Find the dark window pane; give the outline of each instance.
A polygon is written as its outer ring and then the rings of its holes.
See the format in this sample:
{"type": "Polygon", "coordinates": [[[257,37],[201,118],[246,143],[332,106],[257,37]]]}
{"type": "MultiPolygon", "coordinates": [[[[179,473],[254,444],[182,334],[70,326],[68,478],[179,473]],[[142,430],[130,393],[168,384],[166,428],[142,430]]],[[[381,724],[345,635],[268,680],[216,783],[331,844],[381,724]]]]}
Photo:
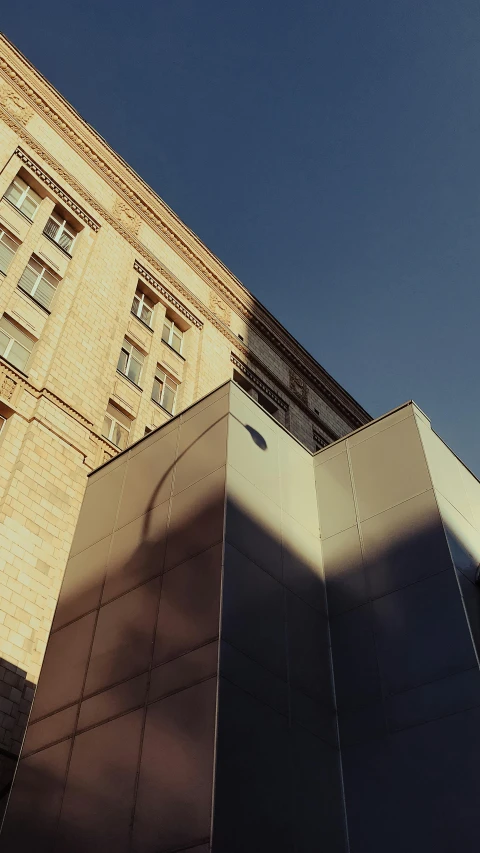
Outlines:
{"type": "Polygon", "coordinates": [[[131,380],[137,384],[139,384],[142,366],[142,363],[132,356],[129,363],[128,368],[128,376],[131,380]]]}
{"type": "Polygon", "coordinates": [[[172,337],[171,346],[172,344],[173,349],[179,353],[181,352],[182,338],[180,334],[178,332],[174,331],[172,337]]]}
{"type": "Polygon", "coordinates": [[[54,219],[50,218],[45,226],[44,233],[51,238],[55,240],[57,233],[59,229],[59,225],[54,219]]]}
{"type": "Polygon", "coordinates": [[[118,363],[117,368],[119,371],[125,374],[126,373],[128,357],[128,353],[124,350],[122,349],[120,354],[118,363]]]}
{"type": "Polygon", "coordinates": [[[161,396],[163,384],[156,376],[153,384],[152,399],[158,403],[162,402],[161,401],[161,396]]]}
{"type": "Polygon", "coordinates": [[[164,389],[162,406],[172,414],[174,406],[175,398],[175,393],[167,384],[164,389]]]}

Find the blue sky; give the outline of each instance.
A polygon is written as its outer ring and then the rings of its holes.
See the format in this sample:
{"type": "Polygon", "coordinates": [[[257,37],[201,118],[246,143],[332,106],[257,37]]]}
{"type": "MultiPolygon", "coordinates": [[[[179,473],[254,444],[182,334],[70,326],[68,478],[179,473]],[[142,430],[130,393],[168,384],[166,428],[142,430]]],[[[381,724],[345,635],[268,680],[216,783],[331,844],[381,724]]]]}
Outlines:
{"type": "Polygon", "coordinates": [[[151,0],[42,4],[28,0],[2,8],[2,30],[15,44],[303,344],[374,417],[412,397],[431,418],[433,426],[473,471],[480,476],[479,420],[480,202],[480,7],[477,0],[314,0],[287,1],[151,0]]]}

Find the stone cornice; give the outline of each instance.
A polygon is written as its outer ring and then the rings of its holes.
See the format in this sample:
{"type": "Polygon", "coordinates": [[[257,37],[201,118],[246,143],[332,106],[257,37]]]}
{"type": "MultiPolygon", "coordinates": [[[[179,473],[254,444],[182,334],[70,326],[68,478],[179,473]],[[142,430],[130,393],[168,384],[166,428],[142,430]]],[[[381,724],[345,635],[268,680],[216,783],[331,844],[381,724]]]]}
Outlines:
{"type": "MultiPolygon", "coordinates": [[[[62,411],[84,428],[89,439],[93,440],[97,446],[104,444],[112,450],[112,446],[104,438],[95,431],[93,423],[71,406],[66,403],[47,387],[38,388],[24,375],[11,365],[2,360],[0,364],[0,396],[9,403],[18,388],[27,391],[37,402],[43,399],[62,411]]],[[[88,452],[72,440],[70,436],[57,430],[52,423],[35,413],[32,417],[28,417],[15,406],[16,414],[29,423],[35,421],[83,456],[85,465],[87,462],[88,452]]]]}
{"type": "MultiPolygon", "coordinates": [[[[268,380],[273,382],[291,402],[305,413],[311,421],[313,430],[315,425],[324,432],[330,442],[337,440],[340,436],[336,435],[328,425],[324,422],[322,418],[312,412],[305,401],[299,397],[264,365],[251,351],[244,349],[243,354],[246,359],[266,376],[268,380]]],[[[237,362],[242,364],[241,360],[233,353],[231,353],[231,361],[236,364],[237,362]]]]}
{"type": "MultiPolygon", "coordinates": [[[[105,142],[76,112],[8,40],[1,36],[0,45],[4,53],[0,58],[0,71],[9,84],[53,127],[152,228],[162,235],[202,278],[221,294],[232,308],[246,319],[291,364],[304,376],[350,425],[359,426],[370,420],[370,416],[300,345],[201,242],[174,213],[105,142]]],[[[116,221],[114,225],[125,237],[128,232],[116,221]]],[[[95,210],[99,208],[88,199],[95,210]]]]}
{"type": "MultiPolygon", "coordinates": [[[[83,415],[60,398],[52,391],[45,386],[40,388],[36,386],[23,374],[3,359],[0,363],[0,382],[3,377],[7,378],[16,385],[20,386],[24,388],[37,399],[44,397],[71,417],[84,427],[90,430],[94,424],[83,415]]],[[[11,394],[15,390],[12,387],[11,394]]]]}
{"type": "Polygon", "coordinates": [[[73,200],[71,196],[64,191],[41,167],[24,152],[22,148],[18,147],[14,153],[21,160],[25,167],[34,174],[36,178],[45,184],[51,192],[55,194],[65,206],[69,207],[75,215],[91,228],[94,232],[98,232],[100,225],[91,217],[73,200]]]}
{"type": "Polygon", "coordinates": [[[288,409],[288,404],[255,373],[233,353],[231,353],[231,361],[239,370],[251,380],[255,387],[262,391],[267,396],[275,402],[282,410],[287,411],[288,409]]]}
{"type": "Polygon", "coordinates": [[[76,191],[92,208],[96,210],[107,223],[117,230],[120,234],[135,250],[138,254],[147,259],[151,266],[167,281],[181,293],[184,298],[192,302],[200,313],[213,318],[213,313],[208,310],[205,305],[164,266],[158,260],[129,230],[93,197],[89,194],[87,190],[48,153],[22,125],[19,121],[5,111],[0,103],[0,116],[6,124],[18,134],[24,142],[76,191]]]}
{"type": "Polygon", "coordinates": [[[82,426],[91,431],[93,427],[93,423],[83,416],[82,414],[65,402],[49,389],[44,387],[37,392],[39,398],[43,396],[78,422],[82,426]]]}
{"type": "Polygon", "coordinates": [[[332,439],[331,438],[329,439],[317,431],[318,430],[313,429],[313,439],[316,444],[320,445],[321,449],[322,448],[328,445],[332,439]]]}
{"type": "Polygon", "coordinates": [[[149,273],[139,261],[135,260],[134,265],[135,270],[148,284],[162,295],[166,301],[173,305],[176,310],[183,315],[194,325],[200,329],[203,327],[203,322],[192,313],[157,279],[150,273],[149,273]]]}

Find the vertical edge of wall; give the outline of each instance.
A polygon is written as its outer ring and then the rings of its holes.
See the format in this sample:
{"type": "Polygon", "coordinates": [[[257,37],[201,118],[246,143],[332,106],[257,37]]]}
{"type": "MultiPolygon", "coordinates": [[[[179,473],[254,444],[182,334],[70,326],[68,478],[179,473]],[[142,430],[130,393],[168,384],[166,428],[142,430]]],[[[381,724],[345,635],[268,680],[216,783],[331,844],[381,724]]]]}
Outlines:
{"type": "Polygon", "coordinates": [[[213,843],[213,852],[234,849],[291,851],[295,849],[344,849],[344,819],[339,781],[340,766],[332,689],[330,652],[312,456],[241,390],[232,385],[227,462],[227,500],[221,638],[219,715],[213,843]]]}

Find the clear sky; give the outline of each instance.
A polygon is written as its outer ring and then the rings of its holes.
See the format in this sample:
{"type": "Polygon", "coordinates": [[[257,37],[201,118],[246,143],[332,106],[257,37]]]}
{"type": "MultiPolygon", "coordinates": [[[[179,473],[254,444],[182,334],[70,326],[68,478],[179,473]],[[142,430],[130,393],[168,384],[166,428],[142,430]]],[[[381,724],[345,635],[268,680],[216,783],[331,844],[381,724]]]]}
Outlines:
{"type": "Polygon", "coordinates": [[[434,427],[479,477],[480,473],[479,331],[480,221],[480,6],[478,0],[261,0],[133,0],[64,2],[27,0],[2,5],[1,29],[265,305],[374,417],[412,397],[431,418],[434,427]]]}

